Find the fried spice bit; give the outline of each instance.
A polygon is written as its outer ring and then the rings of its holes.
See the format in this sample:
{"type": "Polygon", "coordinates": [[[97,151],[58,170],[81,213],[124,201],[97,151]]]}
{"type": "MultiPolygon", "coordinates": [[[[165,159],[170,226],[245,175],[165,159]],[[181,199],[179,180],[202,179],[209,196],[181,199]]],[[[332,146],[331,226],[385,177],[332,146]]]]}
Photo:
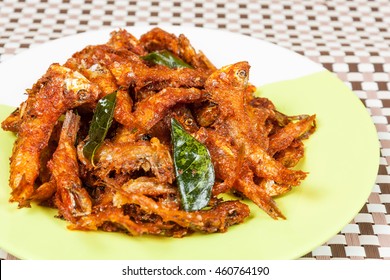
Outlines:
{"type": "Polygon", "coordinates": [[[135,236],[148,234],[161,236],[182,237],[198,232],[205,233],[226,232],[229,227],[244,222],[250,213],[245,201],[250,200],[274,219],[286,219],[273,198],[284,194],[300,184],[307,175],[305,171],[293,169],[304,156],[304,141],[316,130],[316,115],[287,116],[279,112],[270,99],[255,96],[256,89],[249,81],[250,66],[248,62],[242,61],[217,69],[201,51],[196,51],[185,35],[174,35],[156,27],[137,38],[123,29],[114,31],[106,44],[88,46],[72,55],[63,66],[56,63],[52,64],[44,75],[27,91],[28,97],[2,124],[2,128],[17,134],[11,157],[10,172],[11,202],[17,202],[20,207],[28,207],[32,201],[58,209],[58,216],[68,221],[70,229],[120,232],[135,236]],[[211,157],[214,185],[210,196],[201,210],[186,211],[175,179],[171,127],[172,118],[179,122],[185,131],[207,147],[211,157]],[[106,125],[104,135],[94,151],[94,164],[84,154],[84,147],[90,139],[88,133],[92,118],[101,117],[96,108],[98,101],[115,92],[116,98],[113,121],[106,125]],[[156,51],[169,52],[187,68],[172,67],[167,64],[160,65],[144,58],[156,51]],[[234,194],[244,201],[222,199],[226,193],[234,194]]]}

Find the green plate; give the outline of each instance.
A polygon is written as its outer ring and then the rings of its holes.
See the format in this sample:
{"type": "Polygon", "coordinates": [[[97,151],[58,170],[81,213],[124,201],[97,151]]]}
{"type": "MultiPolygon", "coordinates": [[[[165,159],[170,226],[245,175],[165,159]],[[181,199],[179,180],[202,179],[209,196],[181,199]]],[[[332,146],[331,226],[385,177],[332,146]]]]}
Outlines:
{"type": "MultiPolygon", "coordinates": [[[[250,216],[243,224],[231,227],[228,232],[221,234],[195,234],[181,239],[147,236],[133,237],[117,233],[71,231],[66,228],[67,223],[55,218],[56,211],[34,205],[28,209],[17,209],[17,205],[8,203],[10,190],[8,186],[9,158],[15,137],[11,133],[0,131],[1,150],[0,163],[0,247],[18,257],[28,259],[206,259],[296,259],[324,243],[336,234],[354,218],[366,201],[374,184],[379,164],[379,145],[375,128],[365,108],[357,97],[339,80],[326,70],[306,77],[271,84],[260,88],[260,94],[271,99],[280,111],[289,114],[316,114],[318,127],[316,132],[306,143],[306,156],[297,167],[310,173],[306,180],[298,187],[276,200],[288,220],[276,221],[248,202],[252,210],[250,216]]],[[[10,106],[0,106],[0,119],[2,120],[13,110],[10,106]]]]}

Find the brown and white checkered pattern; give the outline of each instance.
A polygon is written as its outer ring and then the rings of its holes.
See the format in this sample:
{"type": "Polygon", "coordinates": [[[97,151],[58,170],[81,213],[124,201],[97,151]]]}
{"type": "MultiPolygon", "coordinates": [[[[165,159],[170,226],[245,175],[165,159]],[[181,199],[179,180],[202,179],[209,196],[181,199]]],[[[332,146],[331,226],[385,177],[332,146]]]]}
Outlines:
{"type": "MultiPolygon", "coordinates": [[[[183,1],[120,1],[106,0],[102,1],[40,0],[5,0],[0,2],[0,62],[28,48],[64,36],[107,27],[122,27],[143,24],[157,25],[164,24],[193,26],[228,30],[267,40],[301,54],[321,64],[326,68],[335,73],[353,90],[365,105],[377,129],[381,147],[380,167],[376,182],[366,204],[355,218],[338,234],[324,244],[302,258],[307,259],[390,259],[390,91],[390,0],[333,0],[293,1],[225,0],[205,1],[201,0],[183,1]]],[[[12,258],[8,254],[0,250],[0,258],[12,258]]]]}

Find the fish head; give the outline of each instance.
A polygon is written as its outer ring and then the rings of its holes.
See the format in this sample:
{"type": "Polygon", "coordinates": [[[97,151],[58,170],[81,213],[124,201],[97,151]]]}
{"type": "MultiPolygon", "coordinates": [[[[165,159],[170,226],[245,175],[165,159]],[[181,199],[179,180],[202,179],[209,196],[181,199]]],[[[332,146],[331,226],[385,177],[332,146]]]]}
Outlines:
{"type": "Polygon", "coordinates": [[[233,88],[231,87],[238,88],[244,88],[248,85],[249,73],[250,65],[245,61],[241,61],[243,62],[238,62],[234,64],[228,65],[221,68],[210,75],[206,82],[206,88],[233,88]]]}

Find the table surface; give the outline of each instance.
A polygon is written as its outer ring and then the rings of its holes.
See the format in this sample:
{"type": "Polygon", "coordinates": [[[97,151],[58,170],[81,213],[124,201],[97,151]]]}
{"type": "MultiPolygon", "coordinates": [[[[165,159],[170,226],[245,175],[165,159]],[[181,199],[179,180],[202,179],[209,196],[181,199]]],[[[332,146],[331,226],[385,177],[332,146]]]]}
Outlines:
{"type": "MultiPolygon", "coordinates": [[[[124,27],[139,24],[157,25],[163,24],[192,26],[231,31],[266,40],[301,54],[318,63],[334,73],[352,89],[365,105],[377,129],[380,146],[380,164],[377,178],[367,202],[356,217],[337,234],[324,244],[301,258],[304,259],[390,259],[390,125],[390,0],[383,0],[275,1],[243,0],[141,1],[119,1],[107,0],[103,1],[39,0],[0,1],[0,63],[33,46],[68,35],[109,27],[124,27]]],[[[13,259],[13,256],[0,249],[0,259],[13,259]]]]}

